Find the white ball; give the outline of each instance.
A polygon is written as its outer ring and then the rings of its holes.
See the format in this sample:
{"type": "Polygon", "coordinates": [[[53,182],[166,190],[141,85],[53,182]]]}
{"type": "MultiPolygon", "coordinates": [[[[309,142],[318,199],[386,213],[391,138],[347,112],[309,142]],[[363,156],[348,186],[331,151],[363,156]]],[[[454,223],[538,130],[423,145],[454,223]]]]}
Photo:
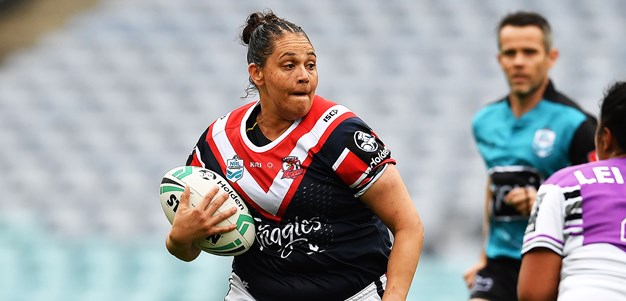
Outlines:
{"type": "Polygon", "coordinates": [[[255,236],[254,220],[243,200],[226,180],[218,174],[208,169],[190,166],[181,166],[168,171],[163,177],[160,187],[160,201],[164,212],[168,220],[172,224],[185,186],[189,186],[190,190],[189,205],[194,207],[201,203],[204,197],[211,187],[217,186],[230,197],[222,204],[215,214],[228,210],[234,206],[238,212],[216,225],[220,226],[237,225],[236,229],[226,233],[218,234],[199,240],[194,243],[198,248],[209,253],[222,256],[233,256],[242,254],[250,248],[254,242],[255,236]]]}

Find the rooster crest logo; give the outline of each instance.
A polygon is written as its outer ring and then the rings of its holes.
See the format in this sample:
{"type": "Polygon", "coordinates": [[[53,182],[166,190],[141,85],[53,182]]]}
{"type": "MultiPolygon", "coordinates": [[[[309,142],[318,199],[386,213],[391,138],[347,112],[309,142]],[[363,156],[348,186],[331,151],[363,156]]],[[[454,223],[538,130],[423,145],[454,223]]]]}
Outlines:
{"type": "Polygon", "coordinates": [[[358,148],[366,152],[374,152],[379,149],[378,148],[378,143],[376,142],[376,138],[374,135],[360,131],[356,131],[354,135],[354,141],[358,148]]]}
{"type": "Polygon", "coordinates": [[[304,173],[304,171],[301,167],[301,163],[299,159],[297,157],[293,156],[288,156],[282,159],[282,168],[283,174],[282,179],[287,178],[294,179],[298,177],[300,175],[304,173]]]}

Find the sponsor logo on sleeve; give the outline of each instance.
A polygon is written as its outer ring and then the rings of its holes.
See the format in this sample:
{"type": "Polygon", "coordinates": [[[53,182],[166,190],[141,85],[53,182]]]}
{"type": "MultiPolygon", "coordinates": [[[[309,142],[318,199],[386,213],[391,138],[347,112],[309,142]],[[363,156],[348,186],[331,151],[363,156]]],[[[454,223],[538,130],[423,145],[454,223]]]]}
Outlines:
{"type": "Polygon", "coordinates": [[[376,167],[378,165],[382,162],[387,158],[388,158],[390,154],[390,150],[386,147],[381,150],[374,156],[372,158],[369,164],[369,167],[372,168],[376,167]]]}
{"type": "Polygon", "coordinates": [[[327,122],[333,118],[333,116],[335,116],[338,112],[338,110],[336,109],[331,110],[326,116],[325,114],[325,117],[323,119],[324,122],[327,122]]]}

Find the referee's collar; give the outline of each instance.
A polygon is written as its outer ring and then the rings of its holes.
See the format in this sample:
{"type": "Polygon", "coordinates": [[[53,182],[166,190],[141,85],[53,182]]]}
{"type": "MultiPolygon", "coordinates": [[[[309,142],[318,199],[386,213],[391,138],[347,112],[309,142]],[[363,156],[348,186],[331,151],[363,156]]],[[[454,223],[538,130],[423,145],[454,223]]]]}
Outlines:
{"type": "Polygon", "coordinates": [[[543,99],[547,99],[552,100],[558,98],[558,93],[551,79],[549,79],[546,87],[542,97],[543,99]]]}
{"type": "MultiPolygon", "coordinates": [[[[559,97],[559,93],[556,89],[551,79],[548,79],[548,83],[546,87],[542,96],[542,100],[554,100],[558,98],[559,97]]],[[[500,101],[506,101],[509,105],[510,106],[510,95],[508,94],[500,101]]]]}

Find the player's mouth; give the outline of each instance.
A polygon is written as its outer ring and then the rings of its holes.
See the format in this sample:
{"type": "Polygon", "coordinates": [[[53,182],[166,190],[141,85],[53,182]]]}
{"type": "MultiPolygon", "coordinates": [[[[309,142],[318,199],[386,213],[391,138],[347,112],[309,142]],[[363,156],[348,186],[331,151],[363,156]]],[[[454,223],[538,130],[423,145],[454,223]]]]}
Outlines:
{"type": "Polygon", "coordinates": [[[528,81],[529,80],[528,76],[524,75],[514,75],[512,76],[511,77],[511,82],[514,83],[524,83],[528,81]]]}
{"type": "Polygon", "coordinates": [[[309,92],[307,91],[294,91],[296,92],[292,92],[291,95],[296,96],[309,96],[309,92]]]}

